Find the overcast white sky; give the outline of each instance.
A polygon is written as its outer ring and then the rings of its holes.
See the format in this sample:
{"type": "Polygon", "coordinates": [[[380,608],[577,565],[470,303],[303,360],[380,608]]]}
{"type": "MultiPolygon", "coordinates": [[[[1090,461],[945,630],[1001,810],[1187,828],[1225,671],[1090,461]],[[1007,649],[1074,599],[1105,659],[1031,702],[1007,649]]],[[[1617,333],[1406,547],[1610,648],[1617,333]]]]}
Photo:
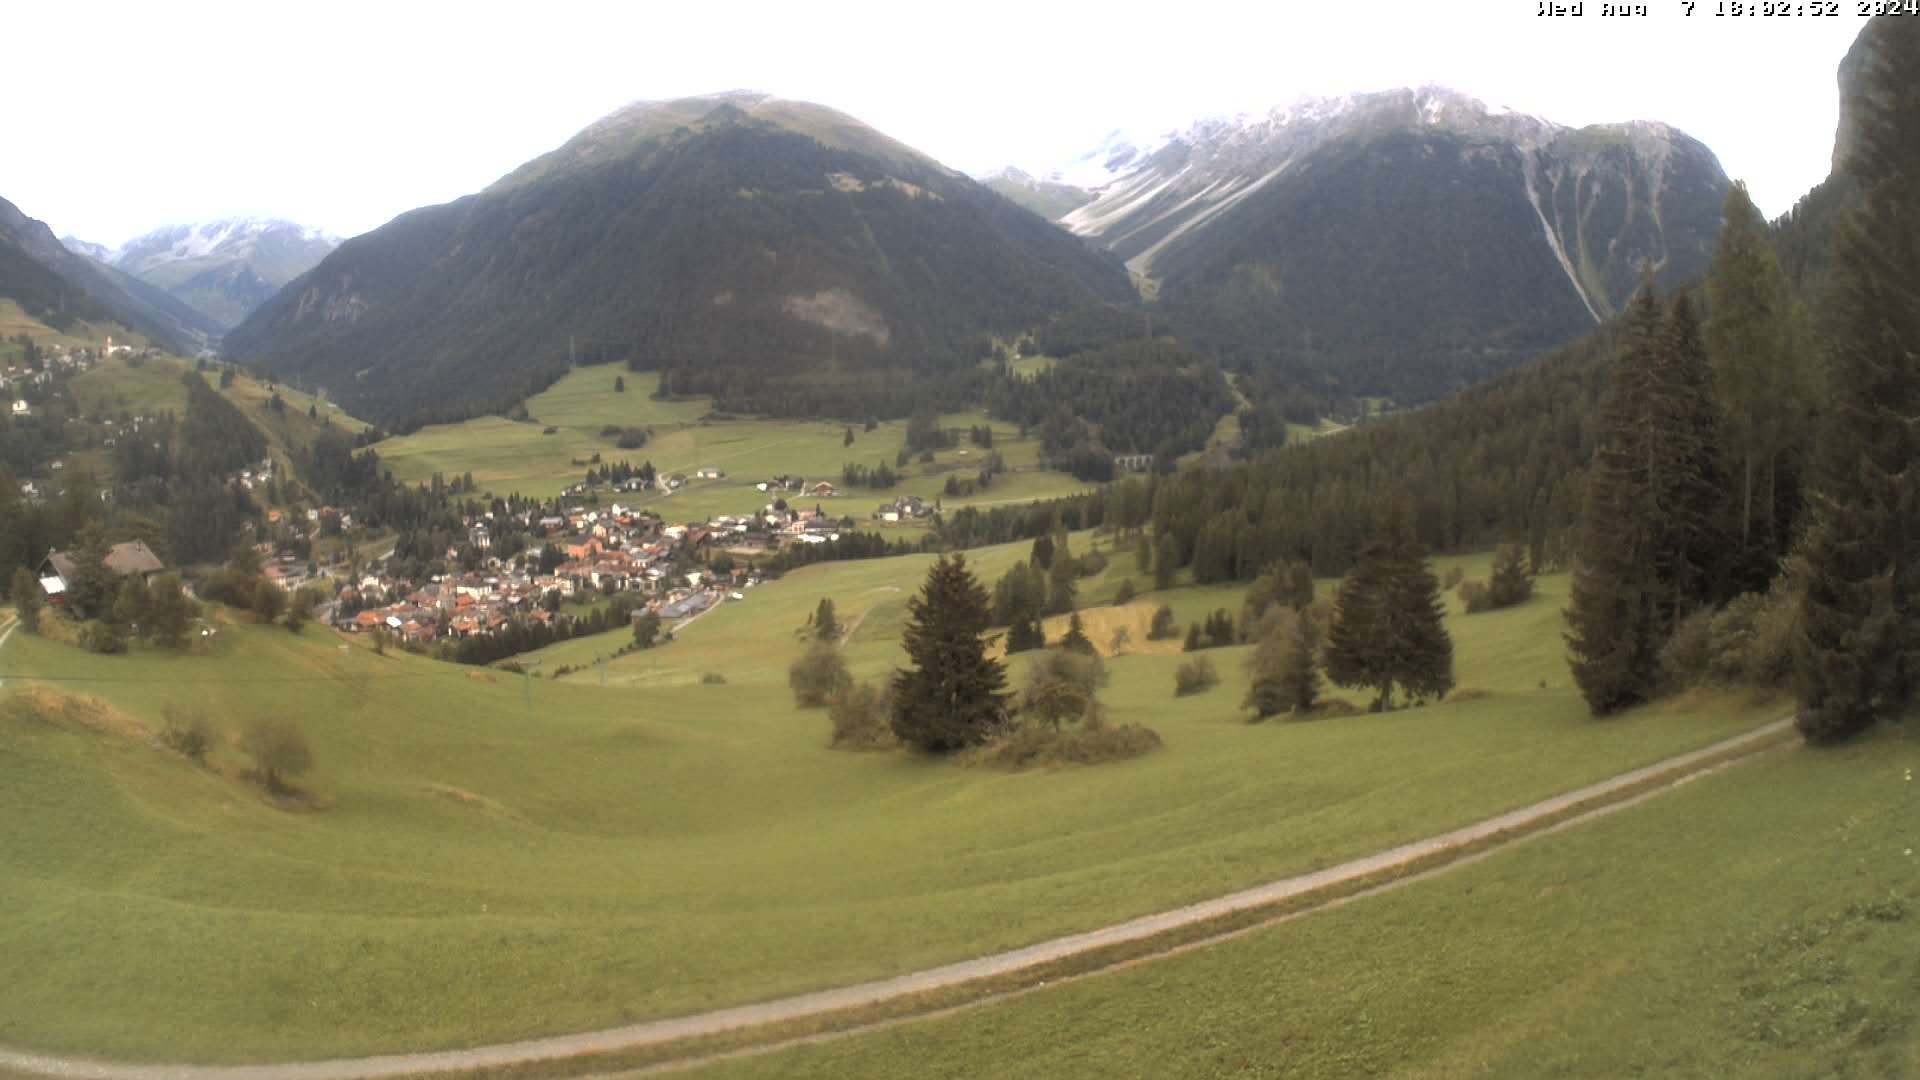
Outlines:
{"type": "Polygon", "coordinates": [[[351,236],[406,210],[475,191],[625,102],[748,87],[837,107],[961,170],[979,174],[1010,162],[1036,171],[1071,161],[1115,127],[1147,135],[1206,116],[1264,109],[1303,98],[1435,83],[1566,124],[1662,119],[1705,141],[1769,216],[1778,214],[1827,174],[1837,113],[1835,66],[1862,25],[1845,2],[1843,17],[1714,17],[1719,0],[1651,0],[1646,18],[1608,18],[1589,0],[1584,18],[1537,18],[1535,0],[1104,3],[823,3],[335,2],[322,4],[68,1],[13,3],[1,82],[10,137],[0,159],[0,194],[62,233],[112,245],[159,225],[237,215],[281,216],[351,236]]]}

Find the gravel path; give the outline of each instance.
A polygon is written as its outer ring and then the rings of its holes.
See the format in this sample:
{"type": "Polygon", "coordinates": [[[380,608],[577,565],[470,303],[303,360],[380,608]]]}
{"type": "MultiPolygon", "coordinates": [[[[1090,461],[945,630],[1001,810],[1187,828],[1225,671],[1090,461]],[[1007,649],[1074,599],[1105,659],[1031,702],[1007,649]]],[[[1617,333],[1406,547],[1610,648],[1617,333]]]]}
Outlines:
{"type": "MultiPolygon", "coordinates": [[[[34,1075],[102,1080],[375,1080],[422,1072],[447,1072],[627,1050],[816,1016],[999,976],[1121,944],[1136,942],[1214,919],[1258,909],[1364,879],[1508,833],[1533,828],[1582,804],[1623,795],[1630,789],[1665,777],[1675,784],[1731,755],[1758,751],[1774,744],[1793,725],[1790,716],[1742,735],[1445,833],[1313,872],[1301,874],[1198,903],[1005,952],[889,978],[746,1005],[598,1031],[447,1051],[268,1065],[210,1066],[115,1063],[39,1055],[0,1048],[0,1067],[34,1075]]],[[[1496,846],[1525,839],[1518,835],[1496,846]]]]}
{"type": "MultiPolygon", "coordinates": [[[[7,641],[19,627],[19,619],[15,616],[9,616],[4,626],[4,631],[0,631],[0,648],[3,648],[7,641]]],[[[4,679],[0,679],[0,686],[4,686],[4,679]]]]}

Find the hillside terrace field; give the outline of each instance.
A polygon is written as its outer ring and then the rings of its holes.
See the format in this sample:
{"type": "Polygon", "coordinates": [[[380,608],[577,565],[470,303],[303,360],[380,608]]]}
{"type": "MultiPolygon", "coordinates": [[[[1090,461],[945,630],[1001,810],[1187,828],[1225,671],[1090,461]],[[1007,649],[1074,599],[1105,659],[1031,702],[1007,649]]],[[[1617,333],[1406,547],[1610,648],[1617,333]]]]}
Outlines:
{"type": "MultiPolygon", "coordinates": [[[[671,495],[617,496],[622,502],[655,509],[670,521],[706,520],[716,515],[751,513],[772,500],[752,485],[783,473],[841,484],[843,466],[851,461],[871,468],[884,461],[890,468],[904,443],[905,421],[886,421],[870,432],[854,424],[855,444],[844,446],[844,423],[755,419],[705,420],[707,401],[655,401],[658,375],[602,366],[578,369],[527,402],[530,423],[489,416],[451,425],[437,425],[375,444],[384,464],[403,482],[421,482],[438,473],[452,478],[470,471],[482,491],[551,497],[581,480],[594,453],[605,463],[651,461],[662,474],[685,473],[689,485],[671,495]],[[643,448],[624,451],[599,433],[608,426],[652,428],[653,436],[643,448]],[[721,480],[694,480],[695,471],[710,465],[727,473],[721,480]],[[616,375],[625,379],[625,393],[611,390],[616,375]]],[[[911,493],[953,508],[965,505],[1023,502],[1075,493],[1091,487],[1063,473],[1037,469],[1038,439],[1018,439],[1014,427],[994,424],[995,444],[1010,470],[987,489],[965,499],[941,496],[949,473],[971,480],[987,452],[967,444],[939,452],[933,465],[910,462],[892,489],[844,488],[838,498],[820,501],[823,509],[867,520],[877,505],[911,493]]],[[[963,428],[988,422],[981,413],[943,415],[942,426],[963,428]]]]}
{"type": "MultiPolygon", "coordinates": [[[[1515,610],[1451,619],[1463,684],[1493,692],[1468,703],[1304,723],[1244,724],[1244,647],[1211,651],[1224,683],[1203,696],[1172,698],[1173,651],[1117,656],[1105,698],[1114,721],[1150,723],[1166,739],[1163,749],[1124,764],[1014,774],[897,754],[828,752],[824,714],[793,709],[784,667],[801,650],[794,633],[823,594],[860,625],[847,649],[857,674],[877,678],[899,660],[898,627],[929,560],[911,557],[806,567],[714,611],[666,646],[611,662],[605,688],[588,672],[555,681],[369,652],[363,639],[229,623],[202,655],[103,657],[16,633],[0,652],[0,906],[0,1045],[113,1057],[222,1062],[434,1048],[606,1026],[877,977],[1014,946],[1205,897],[1425,836],[1698,746],[1779,716],[1777,702],[1699,695],[1596,723],[1568,685],[1558,637],[1565,579],[1545,578],[1539,597],[1515,610]],[[226,736],[258,714],[295,718],[314,747],[316,808],[278,810],[240,778],[244,761],[223,739],[206,770],[151,745],[164,707],[203,709],[226,736]],[[53,694],[96,696],[100,706],[74,706],[53,694]]],[[[1239,600],[1234,588],[1167,593],[1183,622],[1239,600]]],[[[1012,545],[976,553],[989,578],[1026,551],[1012,545]]],[[[1088,595],[1121,580],[1111,567],[1088,595]]]]}

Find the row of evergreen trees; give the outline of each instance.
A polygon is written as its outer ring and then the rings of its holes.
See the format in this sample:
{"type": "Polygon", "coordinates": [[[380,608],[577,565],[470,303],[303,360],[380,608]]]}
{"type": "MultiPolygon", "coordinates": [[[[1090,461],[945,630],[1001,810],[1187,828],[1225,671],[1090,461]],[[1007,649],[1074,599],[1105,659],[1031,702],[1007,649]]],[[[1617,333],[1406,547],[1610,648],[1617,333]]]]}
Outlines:
{"type": "Polygon", "coordinates": [[[1603,715],[1647,699],[1661,686],[1660,650],[1688,614],[1767,584],[1784,563],[1785,591],[1797,605],[1791,648],[1801,731],[1818,740],[1843,737],[1910,706],[1920,673],[1920,293],[1920,26],[1887,19],[1875,28],[1885,37],[1862,100],[1857,153],[1846,169],[1861,190],[1861,204],[1842,218],[1820,307],[1822,382],[1809,377],[1798,318],[1784,276],[1740,189],[1735,188],[1708,285],[1712,314],[1703,333],[1685,294],[1663,312],[1649,287],[1638,293],[1624,322],[1601,410],[1597,452],[1586,482],[1568,632],[1572,672],[1593,711],[1603,715]],[[1805,510],[1795,528],[1793,474],[1817,423],[1805,510]]]}

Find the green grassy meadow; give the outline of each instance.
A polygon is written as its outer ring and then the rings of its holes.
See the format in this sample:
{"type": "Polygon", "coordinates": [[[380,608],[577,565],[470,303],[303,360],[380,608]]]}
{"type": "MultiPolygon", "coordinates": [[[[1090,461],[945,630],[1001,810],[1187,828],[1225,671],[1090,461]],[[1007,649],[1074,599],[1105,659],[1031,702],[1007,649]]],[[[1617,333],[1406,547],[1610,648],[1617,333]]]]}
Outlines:
{"type": "MultiPolygon", "coordinates": [[[[657,401],[650,397],[659,384],[657,374],[627,372],[613,366],[577,369],[528,403],[530,423],[485,416],[458,424],[433,426],[376,444],[382,460],[402,482],[421,482],[437,472],[451,477],[471,472],[483,491],[550,496],[581,479],[593,454],[606,463],[651,461],[662,473],[686,473],[689,485],[672,495],[653,493],[622,501],[652,507],[671,520],[704,520],[714,515],[753,512],[771,500],[752,485],[778,474],[796,474],[840,484],[843,465],[852,462],[872,467],[884,461],[890,468],[904,443],[905,421],[886,421],[870,432],[855,426],[855,444],[844,446],[845,424],[757,419],[702,420],[711,409],[706,401],[657,401]],[[650,427],[654,435],[643,449],[622,450],[599,432],[608,425],[650,427]],[[691,480],[695,470],[708,466],[724,470],[726,478],[710,481],[691,480]],[[616,374],[626,379],[627,391],[615,394],[611,383],[616,374]]],[[[966,499],[943,499],[947,507],[1030,501],[1083,491],[1090,487],[1065,474],[1037,469],[1038,439],[1017,439],[1017,429],[996,423],[995,441],[1010,470],[990,488],[966,499]]],[[[821,507],[865,521],[879,503],[910,493],[930,500],[941,495],[949,472],[971,478],[986,455],[981,449],[964,445],[940,452],[932,464],[909,463],[900,484],[888,490],[851,489],[821,507]]],[[[987,423],[983,413],[960,413],[941,418],[946,427],[987,423]]]]}
{"type": "Polygon", "coordinates": [[[949,1017],[697,1072],[707,1077],[1067,1077],[1508,1078],[1896,1078],[1920,1075],[1920,745],[1920,731],[1910,722],[1839,749],[1780,752],[1695,781],[1638,807],[1495,854],[1480,863],[1218,945],[949,1017]]]}
{"type": "MultiPolygon", "coordinates": [[[[877,678],[896,662],[905,602],[929,560],[915,557],[810,566],[722,607],[661,648],[564,679],[528,678],[387,654],[324,630],[228,625],[200,655],[103,657],[17,633],[0,653],[3,696],[90,695],[105,711],[52,724],[0,702],[0,938],[0,1045],[124,1058],[226,1062],[436,1048],[606,1026],[857,981],[1029,943],[1276,878],[1449,828],[1712,741],[1779,715],[1775,704],[1708,696],[1596,723],[1567,686],[1557,637],[1565,580],[1546,578],[1539,599],[1511,611],[1453,619],[1463,681],[1494,692],[1473,703],[1304,723],[1244,724],[1242,648],[1214,651],[1224,684],[1204,696],[1172,698],[1177,652],[1138,652],[1112,659],[1111,718],[1157,728],[1166,746],[1125,764],[1012,774],[901,755],[828,752],[824,714],[793,709],[784,670],[800,649],[793,632],[823,594],[859,625],[846,649],[857,674],[877,678]],[[240,777],[246,763],[226,740],[250,717],[293,717],[313,744],[317,768],[303,781],[323,806],[282,810],[240,777]],[[207,769],[156,748],[150,736],[166,706],[204,710],[224,736],[207,769]]],[[[1185,620],[1238,599],[1235,589],[1181,590],[1165,595],[1185,620]]],[[[972,559],[989,577],[1026,551],[1011,544],[972,559]]]]}

